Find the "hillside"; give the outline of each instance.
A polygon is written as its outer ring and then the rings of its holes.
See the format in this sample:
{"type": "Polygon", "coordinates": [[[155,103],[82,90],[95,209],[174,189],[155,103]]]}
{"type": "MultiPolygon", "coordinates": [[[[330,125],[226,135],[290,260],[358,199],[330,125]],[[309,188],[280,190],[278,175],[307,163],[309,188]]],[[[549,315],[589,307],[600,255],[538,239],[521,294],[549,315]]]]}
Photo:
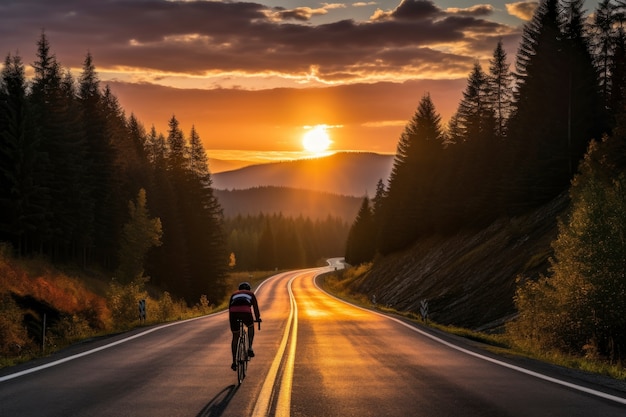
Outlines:
{"type": "Polygon", "coordinates": [[[368,273],[354,283],[354,289],[366,295],[370,300],[374,294],[379,304],[391,306],[397,310],[419,312],[421,300],[428,300],[430,318],[439,323],[477,329],[485,329],[497,327],[514,314],[513,301],[517,276],[534,277],[547,270],[549,257],[552,252],[550,245],[557,233],[557,219],[567,207],[567,196],[563,195],[538,210],[516,218],[499,220],[484,230],[473,232],[461,232],[454,236],[434,237],[419,241],[409,250],[378,259],[368,273]]]}
{"type": "Polygon", "coordinates": [[[345,196],[321,192],[281,187],[257,187],[244,190],[214,190],[215,194],[223,209],[226,217],[234,217],[238,215],[246,216],[248,215],[255,216],[261,213],[268,214],[275,214],[280,213],[284,216],[296,218],[301,216],[313,220],[324,219],[329,216],[338,217],[351,224],[355,219],[362,201],[361,197],[345,196]]]}
{"type": "Polygon", "coordinates": [[[393,165],[394,156],[371,153],[355,153],[343,152],[320,158],[254,165],[231,171],[216,173],[212,175],[214,188],[223,190],[244,189],[265,186],[296,188],[325,192],[342,195],[362,197],[366,195],[374,197],[376,190],[376,186],[379,180],[387,181],[393,165]]]}

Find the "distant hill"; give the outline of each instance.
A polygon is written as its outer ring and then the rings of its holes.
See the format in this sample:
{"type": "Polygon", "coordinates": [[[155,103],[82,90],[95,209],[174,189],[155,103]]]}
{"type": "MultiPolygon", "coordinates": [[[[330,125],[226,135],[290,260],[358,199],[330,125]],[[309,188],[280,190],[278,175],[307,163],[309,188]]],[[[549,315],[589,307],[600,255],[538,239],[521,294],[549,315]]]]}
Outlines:
{"type": "Polygon", "coordinates": [[[226,160],[211,158],[209,158],[208,165],[209,163],[209,168],[212,174],[218,173],[226,171],[232,171],[247,166],[254,164],[248,161],[230,160],[226,160]]]}
{"type": "Polygon", "coordinates": [[[300,216],[314,220],[323,220],[329,216],[338,217],[351,224],[356,217],[362,201],[362,197],[343,196],[323,192],[282,187],[256,187],[244,190],[214,190],[226,217],[233,217],[241,215],[275,214],[282,213],[283,216],[296,218],[300,216]]]}
{"type": "Polygon", "coordinates": [[[375,196],[376,185],[380,179],[386,182],[393,166],[394,156],[371,153],[362,153],[342,152],[325,157],[247,166],[236,170],[216,173],[212,175],[214,189],[227,190],[240,190],[266,186],[270,186],[312,190],[342,195],[363,197],[367,194],[371,198],[375,196]]]}

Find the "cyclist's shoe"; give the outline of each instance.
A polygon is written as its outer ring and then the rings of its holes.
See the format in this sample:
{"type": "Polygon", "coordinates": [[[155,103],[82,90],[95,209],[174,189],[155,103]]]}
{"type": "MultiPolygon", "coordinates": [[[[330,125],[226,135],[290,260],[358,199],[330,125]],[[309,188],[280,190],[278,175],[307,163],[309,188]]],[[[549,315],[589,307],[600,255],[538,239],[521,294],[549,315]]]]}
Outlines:
{"type": "Polygon", "coordinates": [[[237,369],[237,364],[233,362],[231,365],[231,369],[234,371],[238,370],[237,369]]]}
{"type": "Polygon", "coordinates": [[[251,359],[252,358],[256,355],[255,354],[252,348],[251,347],[248,351],[248,355],[251,359]]]}

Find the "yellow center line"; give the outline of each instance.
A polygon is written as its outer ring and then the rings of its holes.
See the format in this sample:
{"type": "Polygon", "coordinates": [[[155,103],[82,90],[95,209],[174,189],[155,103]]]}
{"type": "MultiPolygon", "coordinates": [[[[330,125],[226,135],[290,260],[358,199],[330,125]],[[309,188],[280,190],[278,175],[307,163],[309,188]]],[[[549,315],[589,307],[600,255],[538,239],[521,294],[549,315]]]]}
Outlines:
{"type": "MultiPolygon", "coordinates": [[[[290,300],[290,311],[284,333],[276,355],[261,389],[258,399],[253,410],[252,417],[265,417],[269,414],[270,401],[280,365],[284,356],[289,337],[289,330],[293,322],[293,327],[297,328],[297,308],[294,296],[290,285],[297,276],[295,276],[288,281],[288,289],[290,300]]],[[[290,395],[293,371],[293,359],[290,359],[286,366],[289,369],[283,370],[290,375],[288,383],[289,385],[289,394],[284,393],[281,382],[281,389],[279,395],[279,411],[281,416],[289,416],[290,399],[290,395]],[[284,404],[285,400],[288,402],[285,415],[284,404]]],[[[290,349],[290,358],[295,357],[295,338],[292,330],[292,336],[294,340],[290,349]]]]}
{"type": "Polygon", "coordinates": [[[287,358],[281,381],[275,416],[278,417],[290,417],[290,407],[292,387],[293,373],[296,351],[298,324],[298,309],[292,289],[292,283],[296,276],[288,282],[288,289],[292,303],[293,319],[289,352],[287,358]]]}

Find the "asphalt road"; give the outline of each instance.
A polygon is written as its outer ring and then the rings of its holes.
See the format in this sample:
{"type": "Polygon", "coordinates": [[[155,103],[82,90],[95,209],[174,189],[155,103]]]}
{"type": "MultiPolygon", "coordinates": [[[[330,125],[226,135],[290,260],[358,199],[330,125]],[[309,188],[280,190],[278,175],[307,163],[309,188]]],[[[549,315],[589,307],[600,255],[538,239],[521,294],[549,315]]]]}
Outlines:
{"type": "Polygon", "coordinates": [[[230,333],[224,313],[164,326],[145,327],[126,334],[81,344],[48,358],[0,371],[0,417],[59,416],[165,417],[268,416],[344,417],[355,416],[442,416],[599,417],[626,416],[626,395],[587,383],[581,387],[575,377],[561,381],[562,375],[542,375],[535,370],[525,370],[509,360],[502,362],[496,357],[486,356],[470,344],[457,345],[453,338],[418,329],[401,321],[348,305],[325,294],[315,286],[314,275],[335,268],[331,267],[282,273],[265,282],[257,291],[263,324],[255,339],[256,356],[249,365],[248,376],[240,387],[236,383],[236,375],[230,368],[230,333]]]}

